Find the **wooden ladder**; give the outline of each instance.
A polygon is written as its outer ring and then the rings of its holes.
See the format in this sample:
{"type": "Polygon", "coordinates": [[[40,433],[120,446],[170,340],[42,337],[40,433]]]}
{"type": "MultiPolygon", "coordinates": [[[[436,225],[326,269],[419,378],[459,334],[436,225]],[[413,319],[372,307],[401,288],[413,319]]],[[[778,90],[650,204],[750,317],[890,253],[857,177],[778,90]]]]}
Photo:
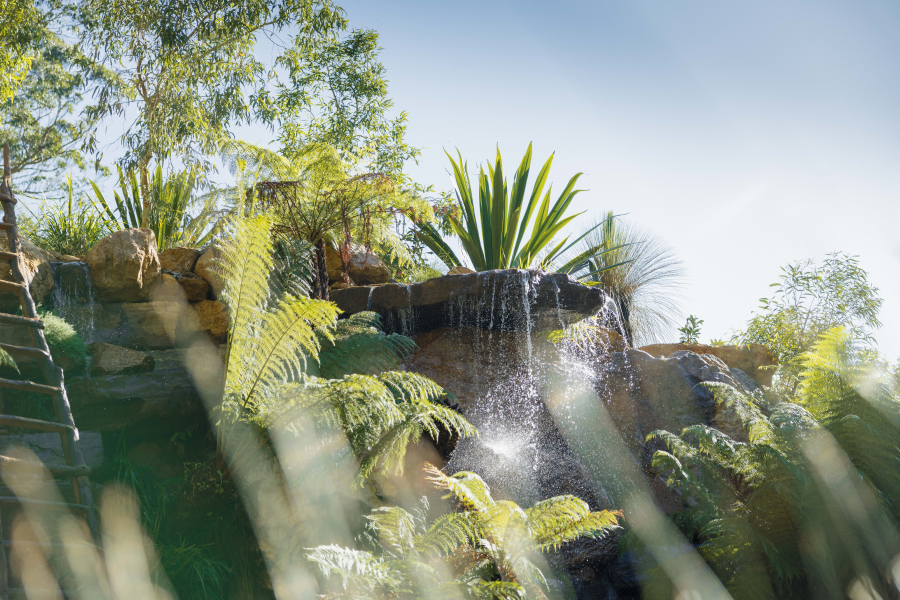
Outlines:
{"type": "MultiPolygon", "coordinates": [[[[24,276],[24,264],[17,232],[15,214],[16,200],[12,191],[8,145],[3,146],[4,175],[0,188],[0,200],[4,214],[0,229],[6,235],[9,242],[9,252],[0,251],[0,259],[9,261],[14,281],[0,281],[0,290],[14,291],[19,297],[22,309],[22,316],[0,313],[0,324],[16,325],[27,328],[32,342],[31,347],[12,345],[0,339],[0,347],[13,357],[27,357],[39,361],[45,383],[0,378],[0,427],[8,428],[12,427],[39,432],[54,432],[59,434],[66,465],[45,465],[52,475],[70,480],[75,503],[53,502],[0,495],[0,506],[19,505],[30,502],[45,510],[70,510],[83,515],[96,540],[97,520],[94,512],[88,476],[91,471],[85,463],[79,442],[79,434],[75,425],[65,388],[62,369],[54,364],[43,330],[44,324],[38,317],[35,304],[24,276]],[[3,414],[3,389],[21,390],[51,397],[56,420],[55,422],[3,414]]],[[[8,539],[0,543],[0,598],[8,598],[10,594],[8,562],[5,548],[9,546],[8,539]]],[[[31,466],[24,461],[0,455],[0,464],[27,468],[31,466]]]]}

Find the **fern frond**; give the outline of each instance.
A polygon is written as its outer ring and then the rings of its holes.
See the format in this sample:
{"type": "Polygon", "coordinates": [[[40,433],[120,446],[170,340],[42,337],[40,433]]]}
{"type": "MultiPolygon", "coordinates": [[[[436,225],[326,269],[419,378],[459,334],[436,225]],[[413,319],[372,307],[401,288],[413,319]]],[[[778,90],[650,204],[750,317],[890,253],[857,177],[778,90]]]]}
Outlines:
{"type": "Polygon", "coordinates": [[[478,531],[474,521],[468,513],[449,513],[436,519],[426,532],[416,540],[416,550],[425,555],[433,555],[450,554],[461,546],[475,543],[478,537],[478,531]]]}
{"type": "Polygon", "coordinates": [[[13,370],[18,373],[19,371],[18,367],[14,359],[4,350],[0,347],[0,369],[5,368],[13,370]]]}
{"type": "Polygon", "coordinates": [[[415,548],[416,524],[413,516],[404,509],[397,507],[375,508],[372,514],[367,517],[372,527],[376,532],[382,545],[386,546],[399,556],[405,556],[415,548]]]}
{"type": "Polygon", "coordinates": [[[323,574],[327,576],[336,575],[340,576],[344,590],[354,592],[358,594],[371,594],[380,587],[384,588],[388,591],[399,586],[402,580],[397,571],[391,568],[383,559],[376,557],[369,552],[350,549],[334,545],[327,545],[308,550],[307,558],[318,565],[323,574]]]}
{"type": "Polygon", "coordinates": [[[526,510],[527,517],[537,543],[542,551],[556,550],[563,544],[580,537],[601,537],[618,525],[617,517],[622,516],[621,512],[609,511],[591,512],[589,506],[582,500],[572,495],[563,495],[539,502],[526,510]]]}
{"type": "Polygon", "coordinates": [[[319,376],[331,379],[338,379],[348,374],[367,374],[372,375],[385,371],[396,369],[416,347],[415,343],[408,337],[396,334],[387,335],[383,333],[380,314],[370,311],[363,311],[337,321],[331,330],[331,339],[327,339],[323,336],[320,342],[322,349],[319,356],[319,376]]]}
{"type": "Polygon", "coordinates": [[[450,493],[443,498],[453,498],[466,509],[480,512],[488,509],[495,503],[490,493],[489,486],[474,472],[463,472],[457,473],[452,476],[447,476],[431,464],[426,463],[425,470],[428,479],[436,488],[445,490],[450,493]]]}

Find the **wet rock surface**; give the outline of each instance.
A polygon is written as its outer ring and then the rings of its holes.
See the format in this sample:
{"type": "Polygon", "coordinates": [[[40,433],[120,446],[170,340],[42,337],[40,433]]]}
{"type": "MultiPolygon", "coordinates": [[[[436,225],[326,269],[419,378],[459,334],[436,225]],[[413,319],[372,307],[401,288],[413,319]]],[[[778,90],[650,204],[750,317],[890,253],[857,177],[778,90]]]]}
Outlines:
{"type": "Polygon", "coordinates": [[[206,416],[202,401],[191,377],[184,365],[184,352],[179,350],[148,351],[154,362],[154,371],[99,377],[68,378],[67,389],[75,420],[79,428],[100,432],[120,430],[127,427],[140,429],[144,433],[153,431],[173,433],[205,420],[206,416]]]}
{"type": "Polygon", "coordinates": [[[361,286],[335,290],[330,297],[347,315],[367,310],[382,314],[385,332],[411,335],[447,327],[470,327],[498,331],[535,331],[558,330],[597,313],[606,304],[606,295],[598,288],[585,286],[562,274],[520,270],[500,270],[440,277],[413,284],[387,284],[379,286],[361,286]]]}
{"type": "Polygon", "coordinates": [[[92,377],[102,376],[135,374],[154,371],[155,359],[148,353],[100,342],[89,345],[87,350],[92,356],[90,371],[92,377]]]}

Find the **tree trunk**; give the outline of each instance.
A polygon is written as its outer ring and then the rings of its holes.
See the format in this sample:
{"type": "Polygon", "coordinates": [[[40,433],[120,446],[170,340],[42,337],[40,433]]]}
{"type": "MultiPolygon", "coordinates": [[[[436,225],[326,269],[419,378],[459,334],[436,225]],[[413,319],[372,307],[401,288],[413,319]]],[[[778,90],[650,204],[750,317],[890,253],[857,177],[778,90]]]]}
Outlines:
{"type": "Polygon", "coordinates": [[[325,238],[320,238],[315,247],[316,276],[315,293],[315,297],[324,300],[329,300],[328,286],[329,284],[329,278],[326,265],[326,253],[325,238]]]}
{"type": "Polygon", "coordinates": [[[142,158],[139,166],[140,178],[141,200],[142,205],[140,223],[140,228],[148,228],[150,223],[150,215],[152,208],[150,195],[149,176],[148,172],[150,159],[149,155],[142,158]]]}

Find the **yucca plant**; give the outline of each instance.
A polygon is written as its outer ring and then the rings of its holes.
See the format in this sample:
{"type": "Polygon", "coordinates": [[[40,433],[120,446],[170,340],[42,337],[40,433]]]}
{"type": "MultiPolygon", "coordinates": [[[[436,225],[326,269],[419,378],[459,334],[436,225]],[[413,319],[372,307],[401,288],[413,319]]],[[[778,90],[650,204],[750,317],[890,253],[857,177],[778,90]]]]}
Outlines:
{"type": "MultiPolygon", "coordinates": [[[[746,432],[746,442],[704,424],[687,428],[678,435],[658,430],[647,437],[667,447],[655,453],[652,465],[667,478],[667,484],[685,500],[687,508],[678,518],[684,529],[699,544],[698,549],[735,598],[771,598],[843,597],[842,591],[859,584],[869,589],[870,597],[887,597],[894,592],[885,587],[900,541],[895,533],[900,485],[900,434],[896,415],[900,413],[900,400],[884,385],[875,386],[862,395],[854,384],[854,361],[847,334],[838,330],[823,336],[806,358],[808,366],[796,403],[770,400],[762,394],[748,395],[721,384],[711,384],[723,409],[734,411],[746,432]]],[[[645,593],[647,597],[672,597],[666,577],[658,570],[645,593]]]]}
{"type": "Polygon", "coordinates": [[[428,478],[438,489],[446,490],[459,509],[427,522],[428,506],[424,499],[412,513],[398,507],[379,508],[368,518],[377,552],[348,549],[333,545],[316,547],[309,555],[326,576],[340,576],[344,592],[336,596],[350,598],[402,598],[406,599],[442,597],[511,599],[516,598],[544,598],[547,590],[546,565],[540,556],[580,537],[601,537],[616,527],[618,513],[611,511],[591,512],[587,504],[574,496],[556,496],[525,509],[510,501],[496,501],[486,483],[476,473],[464,472],[447,476],[431,465],[425,465],[428,478]]]}
{"type": "MultiPolygon", "coordinates": [[[[450,223],[476,271],[513,268],[526,268],[548,264],[571,247],[567,237],[548,250],[547,248],[564,228],[582,213],[567,216],[567,211],[574,198],[581,190],[574,189],[581,173],[574,175],[551,206],[552,186],[544,193],[553,158],[549,157],[539,172],[526,203],[527,186],[531,167],[532,147],[530,143],[510,186],[504,176],[501,154],[498,147],[495,163],[487,165],[488,173],[480,169],[477,208],[475,202],[475,193],[469,176],[467,164],[458,152],[459,162],[449,155],[457,185],[456,196],[460,209],[461,219],[450,215],[450,223]]],[[[423,223],[418,226],[417,238],[425,244],[449,267],[460,266],[461,262],[436,229],[429,224],[423,223]]]]}
{"type": "MultiPolygon", "coordinates": [[[[192,217],[188,211],[192,204],[196,179],[193,171],[183,171],[167,178],[163,174],[162,165],[157,165],[148,188],[152,209],[147,221],[149,228],[153,230],[157,241],[157,247],[161,251],[174,246],[202,247],[210,241],[222,223],[222,213],[216,209],[214,197],[204,201],[198,214],[192,217]]],[[[113,203],[108,202],[95,182],[91,182],[97,201],[105,212],[109,222],[114,229],[139,228],[144,221],[140,184],[136,172],[125,173],[118,167],[119,191],[114,190],[113,203]]]]}

